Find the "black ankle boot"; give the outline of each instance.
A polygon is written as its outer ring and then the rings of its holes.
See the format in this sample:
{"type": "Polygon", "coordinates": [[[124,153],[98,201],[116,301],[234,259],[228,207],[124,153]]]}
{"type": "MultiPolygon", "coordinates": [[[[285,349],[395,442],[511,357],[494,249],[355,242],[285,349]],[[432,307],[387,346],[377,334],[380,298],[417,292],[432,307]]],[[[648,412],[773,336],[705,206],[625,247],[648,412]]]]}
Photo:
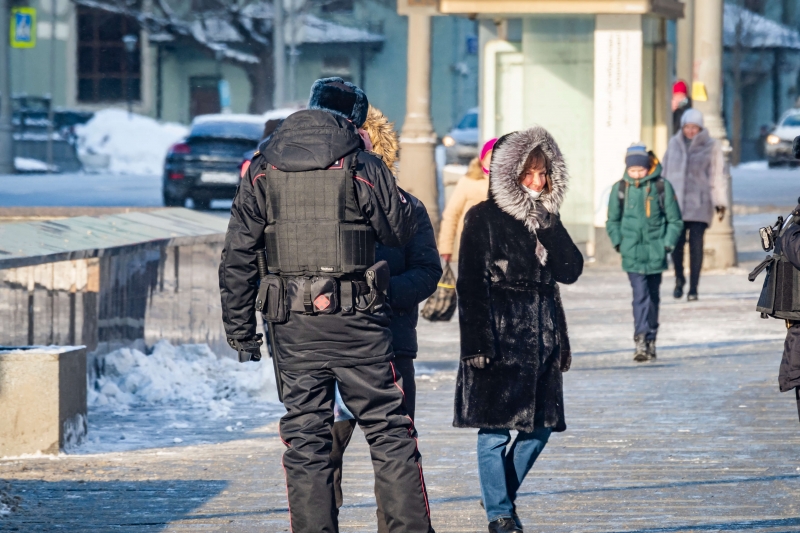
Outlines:
{"type": "Polygon", "coordinates": [[[511,518],[500,518],[500,519],[493,521],[489,523],[488,528],[489,533],[523,533],[521,529],[517,527],[515,521],[511,518]]]}
{"type": "Polygon", "coordinates": [[[635,346],[634,361],[639,362],[644,362],[650,360],[647,352],[647,345],[644,334],[635,336],[635,346]]]}
{"type": "Polygon", "coordinates": [[[674,298],[678,299],[682,298],[683,294],[683,289],[685,284],[685,280],[682,278],[676,278],[676,282],[674,292],[673,294],[674,298]]]}

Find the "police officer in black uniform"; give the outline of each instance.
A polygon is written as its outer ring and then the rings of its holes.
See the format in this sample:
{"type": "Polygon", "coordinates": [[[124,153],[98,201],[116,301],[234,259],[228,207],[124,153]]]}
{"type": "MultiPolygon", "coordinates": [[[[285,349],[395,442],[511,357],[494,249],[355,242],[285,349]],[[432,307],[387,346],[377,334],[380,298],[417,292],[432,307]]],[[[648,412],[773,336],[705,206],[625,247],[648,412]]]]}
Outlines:
{"type": "MultiPolygon", "coordinates": [[[[750,273],[749,280],[754,281],[762,271],[766,270],[767,274],[756,309],[760,312],[763,318],[777,318],[785,321],[787,330],[782,361],[779,372],[779,387],[781,392],[788,392],[794,388],[799,417],[800,415],[800,197],[798,205],[785,221],[781,216],[774,227],[761,228],[762,245],[765,251],[774,251],[750,273]]],[[[793,148],[795,158],[800,159],[800,135],[794,139],[793,148]]]]}
{"type": "Polygon", "coordinates": [[[375,263],[375,242],[394,247],[406,244],[417,230],[413,205],[399,192],[391,172],[379,158],[366,152],[357,129],[365,122],[369,103],[360,88],[339,78],[326,78],[313,83],[308,109],[289,116],[243,171],[241,183],[234,200],[220,267],[220,282],[224,324],[230,345],[240,353],[240,360],[259,359],[261,339],[256,333],[256,302],[270,325],[272,349],[280,370],[280,390],[287,413],[280,421],[280,435],[287,448],[282,459],[287,481],[291,528],[294,533],[337,532],[338,528],[330,455],[335,381],[344,401],[362,428],[370,446],[376,484],[390,532],[428,533],[432,530],[416,432],[404,406],[402,381],[393,368],[389,309],[384,300],[388,284],[388,270],[375,263]],[[262,255],[266,248],[267,274],[262,255]]]}
{"type": "MultiPolygon", "coordinates": [[[[784,347],[784,352],[779,373],[779,385],[781,392],[787,392],[794,389],[798,406],[798,413],[800,417],[800,319],[790,319],[786,318],[787,334],[784,347]]],[[[790,264],[794,267],[794,271],[782,277],[786,279],[785,285],[789,286],[789,291],[781,291],[794,295],[800,287],[794,287],[798,278],[797,272],[800,268],[800,222],[800,205],[792,212],[792,218],[780,238],[780,250],[790,264]]]]}

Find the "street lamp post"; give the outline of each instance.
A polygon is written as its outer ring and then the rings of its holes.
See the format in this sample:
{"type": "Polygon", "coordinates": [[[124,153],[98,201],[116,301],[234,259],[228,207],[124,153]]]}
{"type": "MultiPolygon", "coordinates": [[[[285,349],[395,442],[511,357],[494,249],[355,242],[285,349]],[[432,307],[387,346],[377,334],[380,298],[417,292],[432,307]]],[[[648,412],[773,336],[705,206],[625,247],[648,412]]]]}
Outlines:
{"type": "Polygon", "coordinates": [[[122,37],[125,49],[127,53],[127,66],[126,70],[127,78],[127,90],[126,90],[129,115],[132,115],[133,97],[132,99],[133,87],[132,66],[136,58],[135,55],[137,50],[138,36],[134,34],[129,34],[122,37]]]}

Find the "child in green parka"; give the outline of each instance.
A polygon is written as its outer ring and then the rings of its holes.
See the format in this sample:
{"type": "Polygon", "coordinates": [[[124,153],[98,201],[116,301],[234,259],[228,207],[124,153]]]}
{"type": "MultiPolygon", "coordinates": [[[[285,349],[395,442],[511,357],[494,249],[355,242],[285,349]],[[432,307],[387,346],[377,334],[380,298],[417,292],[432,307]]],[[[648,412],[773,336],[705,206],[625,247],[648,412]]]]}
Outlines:
{"type": "Polygon", "coordinates": [[[606,229],[613,246],[622,256],[622,268],[627,272],[633,291],[633,304],[635,348],[634,361],[641,362],[656,360],[656,342],[662,273],[667,267],[667,255],[674,249],[683,227],[679,205],[672,185],[661,176],[662,166],[652,152],[648,152],[645,144],[634,144],[626,151],[626,171],[622,179],[613,186],[609,199],[606,229]]]}

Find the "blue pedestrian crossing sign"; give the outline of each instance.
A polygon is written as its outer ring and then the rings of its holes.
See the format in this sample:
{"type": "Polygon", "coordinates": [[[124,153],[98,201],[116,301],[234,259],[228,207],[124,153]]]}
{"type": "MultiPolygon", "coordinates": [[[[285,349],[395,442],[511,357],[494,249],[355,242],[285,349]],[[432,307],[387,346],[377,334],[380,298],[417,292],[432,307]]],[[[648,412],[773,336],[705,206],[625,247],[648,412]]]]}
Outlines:
{"type": "Polygon", "coordinates": [[[11,16],[10,43],[13,48],[31,48],[35,47],[36,41],[36,12],[35,8],[24,7],[12,8],[11,16]]]}

